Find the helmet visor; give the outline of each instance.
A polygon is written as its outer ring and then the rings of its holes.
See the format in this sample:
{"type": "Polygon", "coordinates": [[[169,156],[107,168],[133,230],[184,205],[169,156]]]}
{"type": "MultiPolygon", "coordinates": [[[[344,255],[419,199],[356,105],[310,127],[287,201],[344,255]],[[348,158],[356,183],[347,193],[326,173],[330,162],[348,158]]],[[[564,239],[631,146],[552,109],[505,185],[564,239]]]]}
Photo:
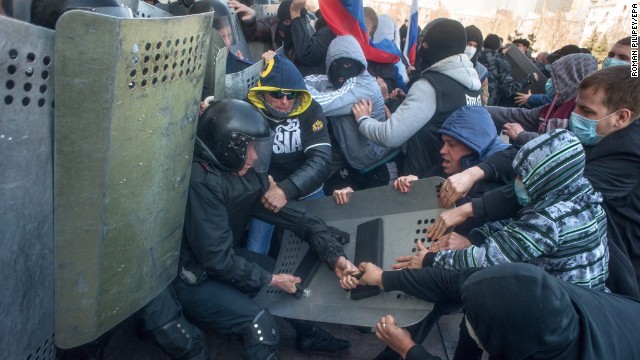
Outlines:
{"type": "Polygon", "coordinates": [[[247,148],[247,161],[253,161],[251,166],[257,173],[267,172],[269,169],[270,162],[273,146],[273,137],[255,139],[250,142],[247,148]]]}

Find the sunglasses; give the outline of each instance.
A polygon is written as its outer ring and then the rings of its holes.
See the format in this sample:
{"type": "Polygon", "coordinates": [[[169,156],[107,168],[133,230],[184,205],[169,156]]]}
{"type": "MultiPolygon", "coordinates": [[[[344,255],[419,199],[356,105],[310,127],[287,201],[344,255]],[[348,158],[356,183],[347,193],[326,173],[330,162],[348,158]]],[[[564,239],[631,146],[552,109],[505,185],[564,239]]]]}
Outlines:
{"type": "Polygon", "coordinates": [[[275,91],[271,91],[269,92],[268,92],[270,96],[276,99],[281,99],[286,96],[288,100],[292,100],[297,98],[299,94],[298,92],[289,92],[275,91]]]}

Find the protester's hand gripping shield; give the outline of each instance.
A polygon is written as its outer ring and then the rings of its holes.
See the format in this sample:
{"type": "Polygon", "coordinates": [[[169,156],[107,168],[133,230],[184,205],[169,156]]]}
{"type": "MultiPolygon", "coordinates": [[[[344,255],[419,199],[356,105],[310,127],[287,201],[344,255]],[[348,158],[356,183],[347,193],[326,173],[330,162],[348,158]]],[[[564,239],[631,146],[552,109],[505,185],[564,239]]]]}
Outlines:
{"type": "Polygon", "coordinates": [[[57,25],[55,48],[56,63],[63,65],[56,68],[54,176],[55,212],[55,324],[56,344],[63,348],[73,347],[93,340],[138,310],[168,285],[176,274],[198,112],[204,73],[212,23],[212,14],[148,19],[123,19],[76,11],[63,14],[57,25]]]}
{"type": "MultiPolygon", "coordinates": [[[[382,259],[382,263],[376,264],[389,271],[396,258],[417,251],[417,242],[421,240],[428,249],[432,242],[426,237],[426,230],[444,209],[440,208],[436,187],[442,184],[443,179],[434,177],[414,182],[409,193],[400,193],[391,186],[381,187],[355,192],[347,204],[338,206],[332,197],[296,203],[323,219],[330,225],[349,234],[350,241],[344,245],[346,256],[352,260],[363,256],[355,250],[376,248],[373,255],[382,259]],[[377,224],[384,224],[374,229],[380,234],[366,230],[377,224]],[[366,243],[358,245],[361,240],[366,243]]],[[[269,309],[274,315],[291,318],[334,323],[374,327],[382,315],[392,314],[400,327],[411,325],[423,319],[432,309],[432,304],[397,291],[385,292],[355,301],[346,291],[341,288],[337,277],[327,266],[321,265],[310,279],[302,278],[304,286],[309,289],[308,296],[298,298],[271,287],[264,287],[255,299],[259,304],[269,309]]],[[[290,232],[285,232],[274,273],[294,273],[309,260],[307,253],[309,246],[290,232]]]]}
{"type": "Polygon", "coordinates": [[[0,38],[0,68],[2,72],[0,90],[0,186],[0,245],[0,271],[3,275],[3,287],[0,297],[0,348],[4,359],[55,359],[56,353],[54,344],[53,219],[53,171],[52,148],[54,81],[54,31],[10,18],[0,16],[0,24],[3,34],[0,38]]]}
{"type": "MultiPolygon", "coordinates": [[[[539,79],[529,86],[533,93],[541,94],[545,94],[545,84],[547,80],[546,76],[542,72],[533,62],[518,49],[515,45],[511,44],[505,54],[505,57],[512,67],[512,77],[519,82],[526,78],[529,74],[536,73],[539,79]]],[[[525,90],[521,91],[525,93],[525,90]]]]}

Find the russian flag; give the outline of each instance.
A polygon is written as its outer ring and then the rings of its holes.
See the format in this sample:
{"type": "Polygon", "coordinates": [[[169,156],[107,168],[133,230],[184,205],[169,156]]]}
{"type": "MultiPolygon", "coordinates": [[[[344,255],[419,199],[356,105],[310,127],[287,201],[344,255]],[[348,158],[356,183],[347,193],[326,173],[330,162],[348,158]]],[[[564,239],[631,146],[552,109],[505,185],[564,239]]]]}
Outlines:
{"type": "Polygon", "coordinates": [[[418,34],[418,0],[412,0],[411,10],[411,14],[407,33],[407,37],[405,43],[405,48],[403,49],[403,53],[409,61],[410,65],[414,66],[416,57],[418,34]]]}
{"type": "Polygon", "coordinates": [[[395,63],[400,60],[399,55],[388,52],[377,46],[377,43],[370,42],[364,19],[363,5],[362,0],[319,0],[319,5],[323,16],[331,30],[337,35],[352,35],[359,42],[367,60],[383,63],[395,63]]]}

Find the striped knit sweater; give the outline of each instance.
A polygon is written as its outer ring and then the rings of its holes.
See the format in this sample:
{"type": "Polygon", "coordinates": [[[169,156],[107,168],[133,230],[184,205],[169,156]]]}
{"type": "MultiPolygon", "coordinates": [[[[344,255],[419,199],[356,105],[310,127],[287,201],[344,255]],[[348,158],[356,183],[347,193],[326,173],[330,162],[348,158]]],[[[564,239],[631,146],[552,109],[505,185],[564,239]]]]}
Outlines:
{"type": "Polygon", "coordinates": [[[435,258],[433,265],[451,269],[459,269],[469,267],[482,267],[511,262],[525,262],[539,266],[553,275],[580,286],[605,291],[605,280],[608,274],[608,252],[605,214],[600,205],[602,198],[582,175],[585,161],[583,148],[573,134],[565,130],[556,130],[527,143],[518,153],[513,162],[513,167],[521,179],[531,200],[518,214],[517,218],[510,221],[491,222],[473,230],[469,235],[472,243],[478,244],[462,250],[441,251],[435,258]]]}

